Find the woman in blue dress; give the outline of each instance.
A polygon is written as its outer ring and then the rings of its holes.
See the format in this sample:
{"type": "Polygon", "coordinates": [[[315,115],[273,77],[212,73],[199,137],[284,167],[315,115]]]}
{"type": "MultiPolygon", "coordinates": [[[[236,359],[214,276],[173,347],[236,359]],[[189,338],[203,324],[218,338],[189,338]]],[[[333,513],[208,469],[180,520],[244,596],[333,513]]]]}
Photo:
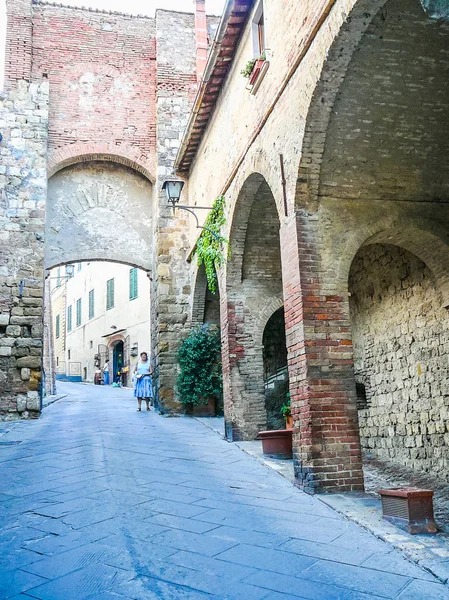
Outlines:
{"type": "Polygon", "coordinates": [[[153,397],[152,381],[151,372],[151,368],[147,353],[143,351],[140,355],[140,360],[136,365],[134,372],[134,397],[137,397],[138,405],[137,411],[141,411],[142,399],[145,399],[147,411],[150,411],[150,401],[153,397]]]}

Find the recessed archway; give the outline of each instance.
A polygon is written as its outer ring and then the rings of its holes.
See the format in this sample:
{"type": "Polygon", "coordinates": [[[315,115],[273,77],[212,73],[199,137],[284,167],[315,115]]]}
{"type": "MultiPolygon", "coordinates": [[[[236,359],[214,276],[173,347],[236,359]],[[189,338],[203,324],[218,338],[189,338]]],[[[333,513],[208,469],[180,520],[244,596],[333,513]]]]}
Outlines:
{"type": "Polygon", "coordinates": [[[359,422],[362,448],[386,464],[395,464],[447,478],[449,464],[447,442],[445,437],[447,405],[447,372],[449,330],[447,312],[441,305],[436,281],[430,269],[417,256],[398,246],[376,243],[361,247],[352,262],[349,278],[351,326],[354,351],[354,369],[358,390],[359,422]]]}
{"type": "Polygon", "coordinates": [[[64,168],[51,177],[48,184],[45,249],[45,267],[48,269],[60,264],[73,262],[77,260],[105,260],[133,264],[149,271],[153,268],[152,245],[153,233],[152,186],[144,176],[124,166],[113,163],[93,161],[86,163],[78,163],[64,168]]]}

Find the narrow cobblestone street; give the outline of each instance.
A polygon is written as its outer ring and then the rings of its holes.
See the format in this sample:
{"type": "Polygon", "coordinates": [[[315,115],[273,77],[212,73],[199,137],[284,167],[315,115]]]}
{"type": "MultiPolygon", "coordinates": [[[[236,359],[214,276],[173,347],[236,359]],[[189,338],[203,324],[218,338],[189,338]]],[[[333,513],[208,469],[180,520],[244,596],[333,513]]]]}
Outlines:
{"type": "Polygon", "coordinates": [[[280,600],[290,598],[361,600],[371,598],[396,598],[404,600],[449,598],[448,589],[425,571],[405,560],[401,554],[322,504],[318,498],[310,497],[196,420],[184,418],[164,418],[152,412],[137,412],[129,390],[64,383],[58,388],[69,395],[44,410],[41,420],[3,424],[0,439],[1,483],[0,546],[0,599],[81,600],[222,598],[252,600],[280,600]]]}

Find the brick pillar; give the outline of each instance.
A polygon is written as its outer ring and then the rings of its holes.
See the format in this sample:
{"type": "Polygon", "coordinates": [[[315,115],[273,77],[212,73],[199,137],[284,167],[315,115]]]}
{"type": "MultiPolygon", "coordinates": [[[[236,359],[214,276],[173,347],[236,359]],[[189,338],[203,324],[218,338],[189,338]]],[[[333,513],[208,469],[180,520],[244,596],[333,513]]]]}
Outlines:
{"type": "Polygon", "coordinates": [[[225,429],[227,439],[234,441],[255,439],[259,431],[266,429],[266,418],[262,347],[255,343],[255,333],[249,321],[249,316],[245,308],[245,299],[243,295],[229,291],[222,294],[220,302],[222,346],[223,388],[224,398],[225,429]]]}
{"type": "Polygon", "coordinates": [[[195,21],[196,49],[196,69],[197,81],[200,82],[206,66],[207,58],[208,41],[207,38],[207,27],[205,7],[205,0],[196,0],[195,21]]]}
{"type": "Polygon", "coordinates": [[[20,80],[30,81],[31,74],[32,52],[32,4],[31,0],[6,0],[7,12],[7,23],[5,57],[5,74],[4,78],[6,90],[14,88],[17,81],[20,80]]]}
{"type": "Polygon", "coordinates": [[[295,477],[299,486],[307,493],[363,490],[363,478],[357,414],[348,300],[347,293],[340,296],[325,296],[324,274],[320,271],[320,259],[318,247],[317,216],[300,213],[291,217],[281,226],[281,241],[286,327],[292,412],[295,425],[293,436],[295,477]]]}

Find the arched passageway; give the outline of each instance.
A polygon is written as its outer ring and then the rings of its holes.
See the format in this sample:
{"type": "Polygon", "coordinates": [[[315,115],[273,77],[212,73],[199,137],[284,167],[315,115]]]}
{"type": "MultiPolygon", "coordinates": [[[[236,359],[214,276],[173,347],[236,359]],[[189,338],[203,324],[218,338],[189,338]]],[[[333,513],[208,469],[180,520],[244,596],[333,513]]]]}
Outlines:
{"type": "Polygon", "coordinates": [[[267,416],[265,397],[263,344],[264,327],[273,313],[282,306],[282,281],[279,232],[279,220],[276,204],[272,193],[264,178],[258,174],[253,174],[246,181],[239,195],[233,215],[230,233],[230,259],[227,264],[226,285],[226,298],[222,305],[222,333],[224,348],[223,359],[225,416],[227,436],[231,439],[254,439],[260,430],[267,429],[267,416]]]}
{"type": "Polygon", "coordinates": [[[360,248],[352,263],[349,279],[351,326],[354,349],[354,369],[358,392],[359,419],[362,448],[385,463],[393,463],[447,477],[449,462],[446,434],[448,384],[447,377],[447,366],[449,350],[449,327],[446,310],[442,307],[434,276],[427,266],[415,255],[397,246],[385,244],[371,244],[360,248]]]}

